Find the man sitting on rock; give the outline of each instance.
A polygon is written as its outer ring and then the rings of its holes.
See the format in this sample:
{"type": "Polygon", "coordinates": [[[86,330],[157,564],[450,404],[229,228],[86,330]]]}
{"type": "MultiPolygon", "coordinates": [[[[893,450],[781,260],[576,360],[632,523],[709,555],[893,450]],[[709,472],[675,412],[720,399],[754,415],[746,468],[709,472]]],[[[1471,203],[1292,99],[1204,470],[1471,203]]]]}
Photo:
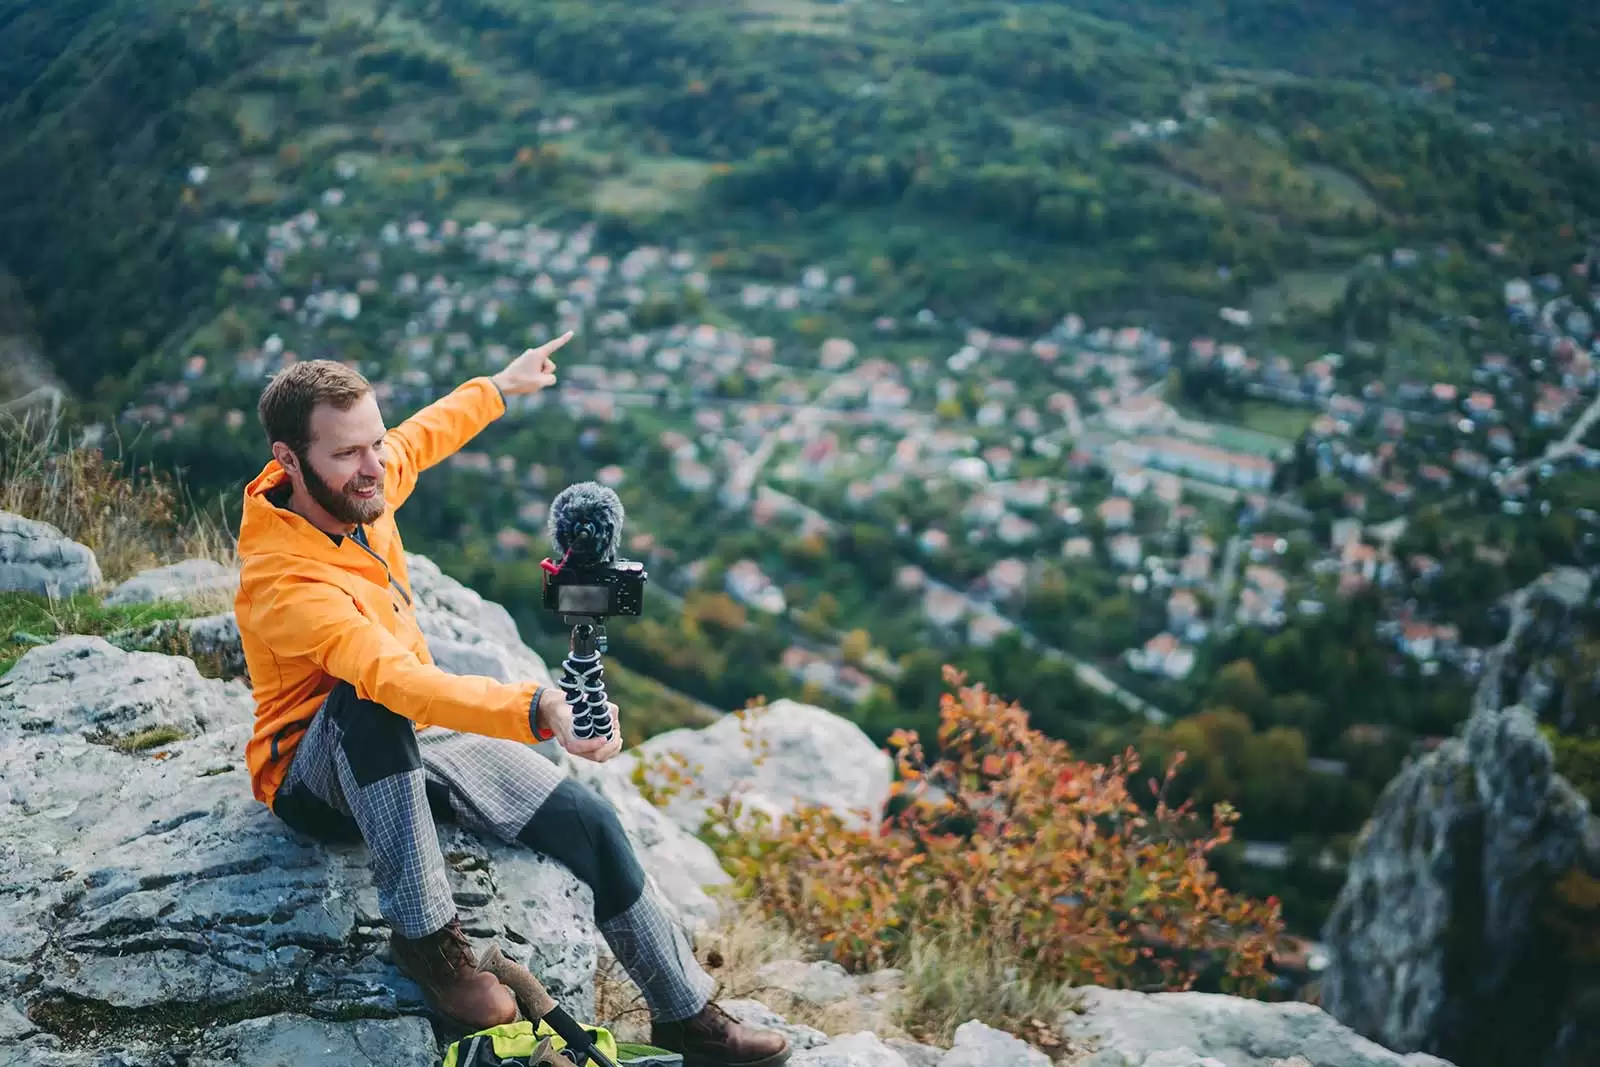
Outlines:
{"type": "Polygon", "coordinates": [[[235,610],[257,706],[256,728],[245,752],[255,795],[289,826],[325,841],[364,840],[370,850],[380,909],[391,928],[392,955],[397,968],[419,985],[434,1010],[469,1031],[514,1021],[519,1009],[512,991],[481,966],[457,916],[433,819],[453,819],[478,833],[536,850],[565,864],[592,889],[596,925],[644,995],[652,1015],[652,1044],[683,1054],[688,1067],[773,1067],[787,1059],[790,1045],[779,1033],[741,1026],[710,1000],[713,984],[646,878],[611,805],[529,746],[553,738],[573,757],[610,760],[621,748],[620,727],[608,738],[578,739],[563,692],[539,684],[451,674],[435,666],[416,618],[404,553],[392,513],[411,493],[421,472],[449,457],[505,411],[505,397],[535,393],[555,382],[553,354],[571,333],[521,355],[495,376],[474,378],[392,430],[386,430],[373,390],[362,376],[337,361],[297,362],[273,378],[260,397],[259,415],[274,457],[245,490],[238,548],[242,572],[235,610]]]}

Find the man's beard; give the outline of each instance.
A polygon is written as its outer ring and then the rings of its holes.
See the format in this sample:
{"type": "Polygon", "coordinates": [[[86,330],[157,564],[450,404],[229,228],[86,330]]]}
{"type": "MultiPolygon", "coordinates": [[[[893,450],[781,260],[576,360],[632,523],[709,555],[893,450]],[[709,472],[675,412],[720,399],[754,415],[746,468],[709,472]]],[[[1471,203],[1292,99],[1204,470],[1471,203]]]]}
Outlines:
{"type": "Polygon", "coordinates": [[[386,507],[381,478],[376,480],[377,491],[371,498],[365,499],[355,496],[352,492],[375,483],[360,476],[351,479],[341,490],[337,491],[317,473],[307,457],[300,455],[300,465],[308,492],[314,501],[337,521],[350,524],[368,524],[381,517],[386,507]]]}

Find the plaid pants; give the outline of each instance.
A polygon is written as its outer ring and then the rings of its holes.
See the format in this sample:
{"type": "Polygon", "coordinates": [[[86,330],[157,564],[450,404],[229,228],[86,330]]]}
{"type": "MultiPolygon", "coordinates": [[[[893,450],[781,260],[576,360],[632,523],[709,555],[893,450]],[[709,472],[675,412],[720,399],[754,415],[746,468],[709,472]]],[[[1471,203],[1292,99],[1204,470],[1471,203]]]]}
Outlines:
{"type": "Polygon", "coordinates": [[[695,959],[685,937],[648,884],[614,809],[598,794],[569,777],[533,748],[512,741],[434,728],[418,732],[409,720],[357,695],[349,683],[339,683],[313,717],[295,751],[288,776],[274,800],[273,811],[291,827],[324,840],[364,840],[371,853],[380,910],[395,932],[413,940],[435,932],[457,916],[436,831],[435,817],[454,819],[481,835],[524,846],[562,862],[593,890],[595,924],[642,993],[654,1019],[666,1023],[694,1016],[709,1001],[714,982],[695,959]]]}

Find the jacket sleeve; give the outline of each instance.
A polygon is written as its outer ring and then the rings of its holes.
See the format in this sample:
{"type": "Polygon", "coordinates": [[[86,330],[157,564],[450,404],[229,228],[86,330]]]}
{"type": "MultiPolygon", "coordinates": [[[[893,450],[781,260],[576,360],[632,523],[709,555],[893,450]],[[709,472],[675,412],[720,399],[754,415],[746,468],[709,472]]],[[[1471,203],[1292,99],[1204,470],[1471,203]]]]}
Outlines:
{"type": "Polygon", "coordinates": [[[352,598],[334,585],[310,578],[284,577],[269,597],[258,603],[250,618],[257,635],[277,656],[310,659],[331,677],[349,682],[361,698],[371,700],[416,723],[528,743],[545,738],[535,734],[532,704],[542,686],[533,681],[508,684],[489,677],[452,674],[421,660],[384,627],[361,612],[352,598]]]}
{"type": "Polygon", "coordinates": [[[506,407],[502,393],[489,377],[484,376],[469,380],[389,431],[385,439],[388,455],[385,495],[391,508],[400,506],[413,490],[419,474],[455,453],[492,422],[504,414],[506,407]]]}

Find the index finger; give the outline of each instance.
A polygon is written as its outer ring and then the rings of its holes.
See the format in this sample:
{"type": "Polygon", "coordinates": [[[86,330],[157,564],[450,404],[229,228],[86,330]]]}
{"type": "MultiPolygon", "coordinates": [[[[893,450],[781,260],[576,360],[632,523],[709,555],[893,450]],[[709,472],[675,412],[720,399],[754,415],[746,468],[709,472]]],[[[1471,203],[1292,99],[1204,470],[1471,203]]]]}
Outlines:
{"type": "Polygon", "coordinates": [[[537,351],[547,356],[563,347],[574,335],[574,331],[568,330],[566,333],[539,347],[537,351]]]}

